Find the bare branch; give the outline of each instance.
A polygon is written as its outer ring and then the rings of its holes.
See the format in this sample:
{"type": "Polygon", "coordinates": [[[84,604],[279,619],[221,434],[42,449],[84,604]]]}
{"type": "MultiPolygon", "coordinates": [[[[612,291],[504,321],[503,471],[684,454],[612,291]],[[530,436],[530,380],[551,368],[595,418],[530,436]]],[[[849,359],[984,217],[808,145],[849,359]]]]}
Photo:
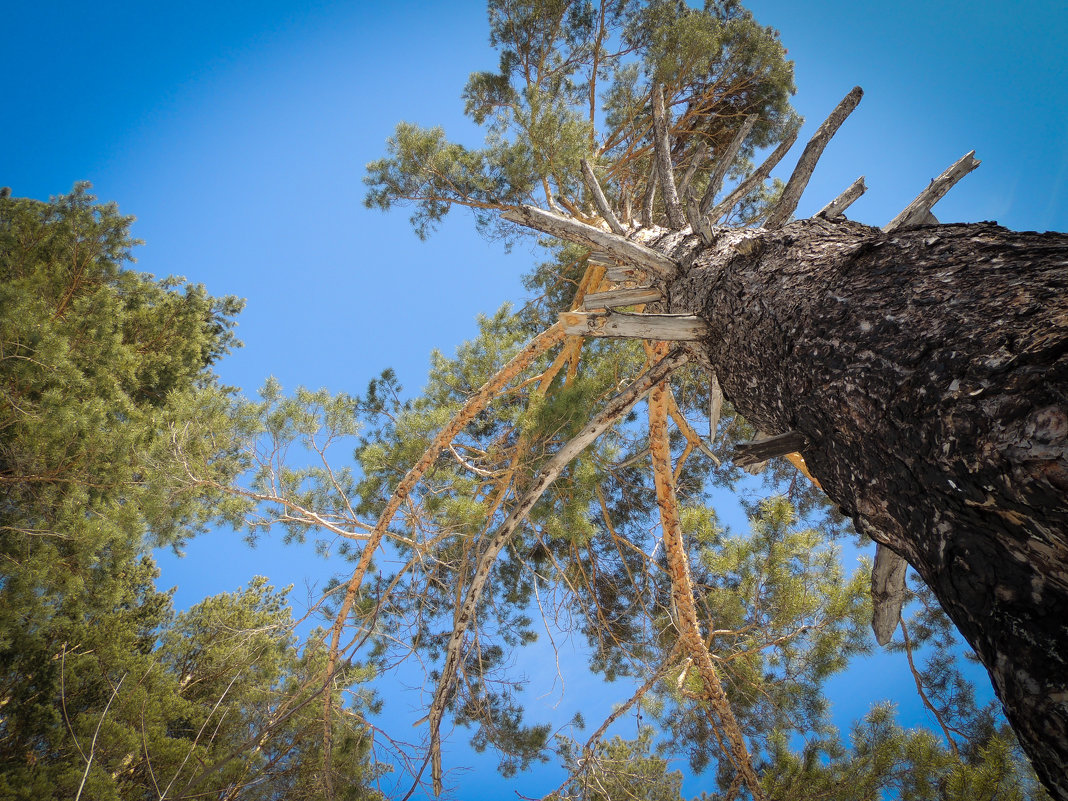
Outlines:
{"type": "Polygon", "coordinates": [[[913,227],[927,223],[927,216],[935,204],[961,179],[979,166],[981,161],[974,159],[974,150],[966,154],[937,177],[905,209],[882,229],[889,232],[902,228],[913,227]]]}
{"type": "Polygon", "coordinates": [[[533,206],[523,205],[503,212],[502,217],[518,224],[600,251],[620,261],[651,270],[655,273],[669,279],[675,276],[679,269],[678,264],[672,259],[652,249],[623,237],[533,206]]]}
{"type": "Polygon", "coordinates": [[[688,195],[689,187],[696,172],[707,155],[708,143],[706,139],[701,139],[687,169],[678,185],[678,194],[680,198],[684,198],[688,195]]]}
{"type": "Polygon", "coordinates": [[[700,316],[672,314],[640,314],[609,312],[603,313],[581,312],[566,312],[560,314],[560,320],[568,334],[588,336],[630,338],[664,341],[696,341],[706,338],[709,332],[707,324],[700,316]]]}
{"type": "Polygon", "coordinates": [[[709,444],[714,443],[721,414],[724,397],[716,374],[711,372],[709,382],[709,444]]]}
{"type": "Polygon", "coordinates": [[[826,146],[844,121],[859,103],[863,95],[863,90],[859,87],[854,87],[836,107],[816,131],[806,146],[794,169],[778,202],[766,218],[764,227],[771,229],[779,228],[787,221],[796,209],[799,201],[826,146]]]}
{"type": "Polygon", "coordinates": [[[666,111],[662,84],[654,83],[651,88],[654,135],[654,152],[669,225],[676,230],[683,228],[686,223],[684,214],[679,199],[674,178],[669,139],[669,124],[666,111]]]}
{"type": "Polygon", "coordinates": [[[707,216],[710,223],[715,224],[737,204],[749,194],[768,177],[771,171],[782,160],[793,145],[797,138],[800,129],[794,129],[757,169],[746,178],[719,203],[712,210],[707,216]]]}
{"type": "Polygon", "coordinates": [[[652,227],[654,223],[653,216],[656,190],[659,178],[657,163],[655,157],[651,161],[650,175],[647,182],[645,191],[643,195],[641,213],[641,224],[645,227],[652,227]]]}
{"type": "Polygon", "coordinates": [[[687,194],[686,198],[685,211],[687,219],[693,232],[699,235],[706,246],[714,245],[715,239],[710,223],[700,212],[700,204],[691,196],[687,194]]]}
{"type": "Polygon", "coordinates": [[[622,236],[627,233],[615,215],[610,206],[591,166],[586,159],[581,159],[581,166],[586,184],[591,194],[593,201],[602,217],[613,232],[622,236]]]}
{"type": "Polygon", "coordinates": [[[715,169],[710,179],[700,203],[701,216],[707,215],[729,169],[735,160],[742,145],[750,133],[757,120],[757,115],[748,115],[728,147],[717,159],[715,169]]]}
{"type": "Polygon", "coordinates": [[[583,308],[587,310],[598,309],[609,309],[617,307],[643,304],[655,302],[662,300],[664,296],[662,291],[654,287],[649,286],[613,290],[590,294],[585,297],[583,303],[583,308]]]}
{"type": "Polygon", "coordinates": [[[830,220],[843,215],[846,209],[867,191],[863,176],[861,176],[837,197],[819,211],[815,216],[830,220]]]}

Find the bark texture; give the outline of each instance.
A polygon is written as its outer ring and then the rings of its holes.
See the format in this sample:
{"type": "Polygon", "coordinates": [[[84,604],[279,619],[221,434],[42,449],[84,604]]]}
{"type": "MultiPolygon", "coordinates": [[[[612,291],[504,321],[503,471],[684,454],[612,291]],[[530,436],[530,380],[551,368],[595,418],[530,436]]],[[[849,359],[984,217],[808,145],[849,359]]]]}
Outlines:
{"type": "Polygon", "coordinates": [[[1012,232],[991,223],[934,226],[886,233],[854,222],[813,219],[790,223],[777,231],[716,231],[717,243],[705,248],[697,237],[670,235],[650,244],[683,266],[678,277],[665,282],[667,312],[703,316],[711,334],[698,346],[718,377],[724,393],[753,424],[768,432],[798,431],[807,439],[803,458],[826,492],[861,529],[906,559],[926,581],[986,667],[1009,718],[1044,783],[1056,797],[1068,801],[1068,235],[1012,232]]]}

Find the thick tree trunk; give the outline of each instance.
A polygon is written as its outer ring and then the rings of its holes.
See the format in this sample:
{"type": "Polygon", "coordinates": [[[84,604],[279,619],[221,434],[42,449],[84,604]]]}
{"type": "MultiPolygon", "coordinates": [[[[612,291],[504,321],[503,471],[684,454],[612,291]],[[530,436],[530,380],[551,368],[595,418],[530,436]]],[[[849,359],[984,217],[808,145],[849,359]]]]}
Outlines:
{"type": "Polygon", "coordinates": [[[717,244],[705,248],[695,236],[668,235],[652,246],[676,259],[684,269],[667,283],[669,312],[701,315],[712,334],[701,344],[728,397],[751,422],[768,432],[800,431],[808,441],[802,455],[825,491],[864,531],[908,560],[932,589],[988,670],[1011,722],[1046,786],[1059,798],[1068,801],[1068,234],[1014,233],[993,224],[945,225],[888,233],[852,222],[796,221],[777,231],[719,232],[717,244]]]}

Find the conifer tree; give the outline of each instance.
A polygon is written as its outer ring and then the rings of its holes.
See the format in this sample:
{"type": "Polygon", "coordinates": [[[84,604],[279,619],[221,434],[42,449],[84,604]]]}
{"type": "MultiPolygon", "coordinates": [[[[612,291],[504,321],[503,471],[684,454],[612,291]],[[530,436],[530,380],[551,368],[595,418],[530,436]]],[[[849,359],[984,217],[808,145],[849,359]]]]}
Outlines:
{"type": "Polygon", "coordinates": [[[240,300],[210,297],[201,286],[174,279],[159,281],[130,269],[130,221],[111,204],[96,204],[84,184],[50,203],[0,196],[0,797],[7,799],[320,798],[325,779],[344,782],[346,798],[375,798],[369,733],[352,710],[342,708],[340,687],[358,680],[367,669],[351,664],[338,671],[334,696],[339,742],[332,778],[308,766],[322,763],[321,673],[327,656],[319,638],[299,649],[285,597],[257,578],[242,592],[217,596],[175,617],[169,593],[156,590],[157,571],[147,549],[161,544],[177,547],[212,521],[233,519],[243,506],[220,487],[244,467],[231,390],[219,386],[211,366],[236,343],[231,331],[240,300]],[[184,462],[195,457],[207,483],[192,485],[184,462]]]}
{"type": "MultiPolygon", "coordinates": [[[[449,141],[442,130],[399,124],[383,158],[368,165],[368,206],[410,206],[415,233],[426,237],[454,206],[469,208],[487,235],[509,237],[531,228],[549,236],[552,258],[527,278],[537,297],[519,311],[504,306],[452,360],[436,354],[426,390],[408,401],[388,371],[361,398],[305,392],[286,399],[274,385],[240,413],[256,436],[255,469],[243,490],[253,532],[281,523],[290,537],[336,540],[355,566],[326,596],[336,620],[328,635],[326,676],[363,649],[384,666],[417,661],[427,667],[423,741],[400,755],[412,768],[414,792],[426,771],[436,794],[446,788],[440,738],[447,719],[471,730],[474,747],[497,749],[505,775],[549,756],[550,728],[526,721],[510,654],[538,635],[535,614],[588,640],[591,670],[638,687],[584,742],[556,746],[573,775],[560,794],[588,795],[583,769],[627,795],[627,778],[655,768],[640,745],[619,746],[627,759],[604,759],[609,725],[638,705],[657,723],[659,744],[715,775],[719,798],[878,797],[1041,797],[1011,734],[992,711],[975,709],[958,679],[942,613],[926,598],[920,622],[901,625],[907,558],[982,661],[1045,785],[1063,799],[1064,710],[1042,700],[1064,692],[1064,607],[1062,526],[1065,462],[1063,323],[1063,237],[1011,234],[994,226],[936,226],[930,207],[978,162],[966,155],[882,231],[848,221],[842,214],[864,189],[859,181],[810,220],[789,222],[820,154],[862,96],[855,88],[815,133],[786,184],[767,179],[795,142],[799,122],[788,106],[793,71],[775,34],[734,3],[506,1],[489,3],[491,40],[501,54],[498,70],[473,74],[464,92],[466,111],[488,133],[483,148],[449,141]],[[870,620],[881,643],[897,636],[939,732],[901,730],[888,706],[874,709],[845,740],[828,723],[823,683],[866,649],[870,620]],[[724,532],[708,506],[710,486],[734,487],[762,467],[770,500],[750,503],[751,533],[724,532]],[[880,542],[872,575],[843,573],[832,540],[850,528],[880,542]],[[343,470],[327,458],[342,441],[355,441],[357,465],[343,470]],[[316,455],[314,465],[298,470],[284,461],[295,444],[316,455]],[[994,314],[1000,303],[1016,310],[1014,321],[994,314]]],[[[326,699],[323,771],[331,771],[331,700],[326,699]]]]}

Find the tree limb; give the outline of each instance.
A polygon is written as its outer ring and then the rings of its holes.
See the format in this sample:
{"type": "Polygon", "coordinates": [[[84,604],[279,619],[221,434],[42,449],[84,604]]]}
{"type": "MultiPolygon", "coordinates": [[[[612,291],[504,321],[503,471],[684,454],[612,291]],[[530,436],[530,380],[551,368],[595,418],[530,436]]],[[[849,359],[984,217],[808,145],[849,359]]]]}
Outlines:
{"type": "Polygon", "coordinates": [[[658,382],[663,380],[674,370],[689,360],[688,354],[679,349],[668,354],[612,399],[581,431],[550,458],[533,483],[509,514],[483,552],[462,605],[454,616],[453,629],[446,651],[445,662],[429,713],[432,778],[436,794],[440,794],[442,775],[439,728],[460,660],[463,637],[475,617],[475,610],[498,555],[544,492],[580,453],[624,415],[658,382]]]}
{"type": "Polygon", "coordinates": [[[794,169],[778,202],[768,215],[763,226],[772,229],[781,227],[790,217],[796,209],[797,205],[826,146],[844,121],[859,103],[863,95],[863,90],[859,87],[854,87],[836,107],[816,131],[806,146],[794,169]]]}
{"type": "Polygon", "coordinates": [[[961,179],[982,163],[974,158],[975,151],[971,150],[936,178],[899,214],[882,229],[889,232],[902,228],[907,228],[925,224],[933,206],[961,179]]]}

